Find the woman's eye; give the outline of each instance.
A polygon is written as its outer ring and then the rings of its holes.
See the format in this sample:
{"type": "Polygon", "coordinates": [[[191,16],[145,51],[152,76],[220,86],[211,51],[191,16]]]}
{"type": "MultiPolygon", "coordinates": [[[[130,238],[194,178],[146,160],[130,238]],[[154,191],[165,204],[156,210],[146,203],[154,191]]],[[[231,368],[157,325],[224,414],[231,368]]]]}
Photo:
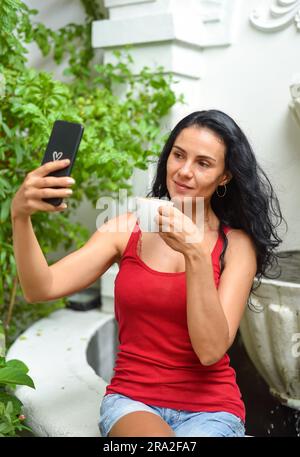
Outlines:
{"type": "MultiPolygon", "coordinates": [[[[199,161],[198,163],[203,166],[208,167],[209,167],[209,164],[205,163],[207,162],[199,161]]],[[[172,153],[175,155],[173,156],[180,158],[181,156],[181,154],[176,152],[172,153]]]]}

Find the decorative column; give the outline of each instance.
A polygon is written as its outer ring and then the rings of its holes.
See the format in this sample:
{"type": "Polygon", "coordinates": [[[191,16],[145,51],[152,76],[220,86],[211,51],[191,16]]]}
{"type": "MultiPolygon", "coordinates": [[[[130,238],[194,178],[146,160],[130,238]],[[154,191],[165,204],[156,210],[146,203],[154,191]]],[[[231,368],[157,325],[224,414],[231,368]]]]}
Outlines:
{"type": "MultiPolygon", "coordinates": [[[[178,94],[183,93],[185,98],[185,105],[179,104],[173,108],[169,116],[162,121],[162,131],[168,131],[183,117],[193,111],[199,110],[201,98],[201,86],[198,81],[205,75],[204,50],[211,47],[230,46],[232,39],[232,30],[231,26],[236,0],[104,0],[105,7],[109,9],[109,19],[94,22],[92,32],[92,47],[102,49],[104,63],[116,61],[112,50],[120,49],[126,45],[133,45],[130,52],[134,60],[132,71],[137,74],[146,65],[154,70],[158,66],[163,66],[166,72],[172,72],[177,82],[173,89],[178,94]]],[[[114,264],[101,278],[101,289],[103,310],[112,313],[114,300],[114,281],[119,267],[114,264]]],[[[151,165],[147,171],[136,169],[132,177],[133,195],[145,195],[150,189],[156,165],[151,165]]]]}

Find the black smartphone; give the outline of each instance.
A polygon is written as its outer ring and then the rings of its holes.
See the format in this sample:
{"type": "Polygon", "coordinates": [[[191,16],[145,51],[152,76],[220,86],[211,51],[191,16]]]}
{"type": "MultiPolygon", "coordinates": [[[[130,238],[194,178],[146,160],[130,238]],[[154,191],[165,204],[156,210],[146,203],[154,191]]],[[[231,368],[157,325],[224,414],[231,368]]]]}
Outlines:
{"type": "MultiPolygon", "coordinates": [[[[61,169],[51,172],[46,176],[55,176],[57,177],[70,176],[73,166],[83,133],[84,128],[81,124],[60,120],[54,121],[54,123],[47,147],[42,161],[42,165],[47,162],[57,160],[71,159],[69,165],[61,169]]],[[[57,197],[59,198],[43,198],[44,201],[58,207],[64,198],[57,197]]],[[[61,188],[59,185],[52,188],[61,188]]]]}

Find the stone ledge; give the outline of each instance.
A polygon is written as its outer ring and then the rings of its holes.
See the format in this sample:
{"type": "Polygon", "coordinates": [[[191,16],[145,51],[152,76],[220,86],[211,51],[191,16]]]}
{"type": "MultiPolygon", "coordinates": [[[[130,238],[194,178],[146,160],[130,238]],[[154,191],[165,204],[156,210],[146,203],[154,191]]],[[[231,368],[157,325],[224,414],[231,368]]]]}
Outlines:
{"type": "Polygon", "coordinates": [[[98,427],[99,411],[101,402],[107,383],[97,375],[88,363],[86,355],[88,344],[97,330],[107,322],[113,319],[113,315],[101,312],[99,310],[81,311],[63,309],[54,312],[48,317],[40,320],[25,331],[10,348],[7,354],[7,360],[15,358],[23,361],[29,368],[29,374],[32,378],[36,386],[35,390],[25,386],[18,386],[15,393],[24,405],[24,413],[27,418],[26,422],[32,429],[35,436],[68,437],[101,437],[98,427]]]}

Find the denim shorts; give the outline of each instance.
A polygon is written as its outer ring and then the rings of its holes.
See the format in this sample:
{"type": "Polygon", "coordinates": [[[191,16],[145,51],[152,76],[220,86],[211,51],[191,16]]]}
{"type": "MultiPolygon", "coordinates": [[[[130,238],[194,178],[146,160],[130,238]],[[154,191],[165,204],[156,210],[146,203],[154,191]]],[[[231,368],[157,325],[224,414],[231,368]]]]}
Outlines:
{"type": "Polygon", "coordinates": [[[161,417],[173,430],[176,436],[185,437],[245,437],[245,428],[244,423],[241,418],[231,413],[222,411],[218,412],[196,412],[155,406],[131,399],[130,397],[120,394],[106,394],[103,398],[100,409],[100,416],[98,426],[102,437],[107,437],[113,425],[122,417],[130,412],[139,411],[146,411],[151,412],[161,417]]]}

